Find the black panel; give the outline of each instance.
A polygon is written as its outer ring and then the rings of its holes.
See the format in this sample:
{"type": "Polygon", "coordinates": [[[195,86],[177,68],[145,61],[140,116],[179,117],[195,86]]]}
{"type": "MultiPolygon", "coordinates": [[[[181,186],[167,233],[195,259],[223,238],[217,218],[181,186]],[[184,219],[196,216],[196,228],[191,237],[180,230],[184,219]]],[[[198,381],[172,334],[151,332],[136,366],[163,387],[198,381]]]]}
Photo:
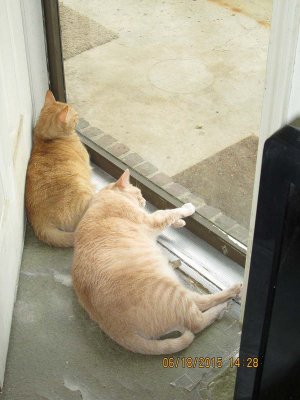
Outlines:
{"type": "Polygon", "coordinates": [[[287,126],[271,137],[266,143],[264,148],[261,177],[253,246],[243,328],[241,341],[240,356],[241,360],[245,360],[249,357],[259,357],[259,368],[249,368],[242,366],[238,370],[235,393],[235,400],[248,399],[275,400],[300,399],[300,370],[299,366],[300,358],[300,132],[297,127],[287,126]]]}
{"type": "Polygon", "coordinates": [[[280,265],[277,277],[276,290],[272,310],[272,316],[270,324],[268,339],[266,348],[264,366],[262,376],[259,399],[300,399],[300,320],[299,316],[300,310],[300,222],[300,191],[293,185],[291,185],[286,222],[285,226],[280,265]]]}

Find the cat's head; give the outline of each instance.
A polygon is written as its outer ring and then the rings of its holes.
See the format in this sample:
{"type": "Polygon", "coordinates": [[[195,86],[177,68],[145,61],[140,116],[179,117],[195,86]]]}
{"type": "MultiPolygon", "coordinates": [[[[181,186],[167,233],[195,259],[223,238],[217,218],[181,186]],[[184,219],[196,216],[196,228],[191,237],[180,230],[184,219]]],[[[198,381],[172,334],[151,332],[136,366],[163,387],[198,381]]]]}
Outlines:
{"type": "Polygon", "coordinates": [[[78,116],[76,111],[68,104],[56,101],[54,96],[52,92],[48,90],[45,97],[45,101],[35,128],[35,133],[36,135],[45,139],[52,139],[60,137],[67,136],[73,133],[76,126],[78,120],[78,116]]]}
{"type": "Polygon", "coordinates": [[[128,198],[129,198],[135,202],[141,207],[145,207],[146,203],[146,201],[143,197],[140,189],[130,183],[130,174],[129,169],[126,169],[119,179],[114,183],[110,184],[107,188],[111,190],[115,190],[121,193],[128,198]]]}

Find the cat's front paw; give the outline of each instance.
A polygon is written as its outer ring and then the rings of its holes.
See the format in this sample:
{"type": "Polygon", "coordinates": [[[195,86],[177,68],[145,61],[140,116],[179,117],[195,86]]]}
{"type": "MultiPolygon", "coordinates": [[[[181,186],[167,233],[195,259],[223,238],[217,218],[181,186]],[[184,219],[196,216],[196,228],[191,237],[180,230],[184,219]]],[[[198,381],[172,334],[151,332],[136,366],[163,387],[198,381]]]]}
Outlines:
{"type": "Polygon", "coordinates": [[[182,216],[185,217],[192,215],[195,211],[195,208],[192,203],[187,203],[185,204],[180,208],[182,212],[182,216]]]}
{"type": "Polygon", "coordinates": [[[173,222],[172,227],[177,228],[175,229],[180,228],[186,225],[186,222],[182,219],[177,220],[174,224],[173,222]]]}

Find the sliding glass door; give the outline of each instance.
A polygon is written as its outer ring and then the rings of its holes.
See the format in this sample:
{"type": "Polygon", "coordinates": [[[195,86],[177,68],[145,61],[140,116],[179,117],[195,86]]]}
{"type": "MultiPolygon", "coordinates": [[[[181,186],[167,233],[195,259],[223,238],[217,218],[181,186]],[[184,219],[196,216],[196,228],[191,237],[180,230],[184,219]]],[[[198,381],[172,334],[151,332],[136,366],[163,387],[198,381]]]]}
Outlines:
{"type": "Polygon", "coordinates": [[[245,261],[255,168],[264,83],[272,0],[256,1],[249,5],[244,2],[232,0],[223,4],[212,1],[175,2],[170,0],[159,2],[147,0],[137,2],[128,0],[96,1],[65,0],[60,2],[44,2],[49,56],[49,68],[52,72],[51,85],[62,100],[68,100],[77,110],[81,118],[77,127],[83,141],[88,146],[93,161],[116,177],[127,167],[131,169],[134,180],[142,189],[147,199],[160,208],[175,206],[191,201],[197,208],[195,215],[187,220],[187,227],[229,257],[243,265],[245,261]]]}

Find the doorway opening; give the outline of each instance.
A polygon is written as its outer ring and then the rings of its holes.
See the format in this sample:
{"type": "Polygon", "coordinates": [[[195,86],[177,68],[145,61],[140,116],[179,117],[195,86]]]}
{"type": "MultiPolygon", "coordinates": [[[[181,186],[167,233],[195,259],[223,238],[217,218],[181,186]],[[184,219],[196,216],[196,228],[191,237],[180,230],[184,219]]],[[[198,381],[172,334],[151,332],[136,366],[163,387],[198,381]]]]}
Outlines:
{"type": "Polygon", "coordinates": [[[91,142],[95,151],[100,153],[100,148],[142,177],[143,184],[154,191],[150,199],[155,206],[162,207],[158,197],[166,197],[170,203],[191,202],[197,207],[196,215],[187,226],[196,234],[241,265],[245,263],[255,169],[265,76],[266,61],[270,27],[272,0],[255,1],[250,4],[236,0],[221,2],[206,0],[183,2],[165,1],[161,2],[120,0],[99,2],[91,0],[83,3],[77,0],[59,1],[59,10],[66,95],[69,102],[80,111],[81,119],[78,128],[87,142],[91,142]]]}

